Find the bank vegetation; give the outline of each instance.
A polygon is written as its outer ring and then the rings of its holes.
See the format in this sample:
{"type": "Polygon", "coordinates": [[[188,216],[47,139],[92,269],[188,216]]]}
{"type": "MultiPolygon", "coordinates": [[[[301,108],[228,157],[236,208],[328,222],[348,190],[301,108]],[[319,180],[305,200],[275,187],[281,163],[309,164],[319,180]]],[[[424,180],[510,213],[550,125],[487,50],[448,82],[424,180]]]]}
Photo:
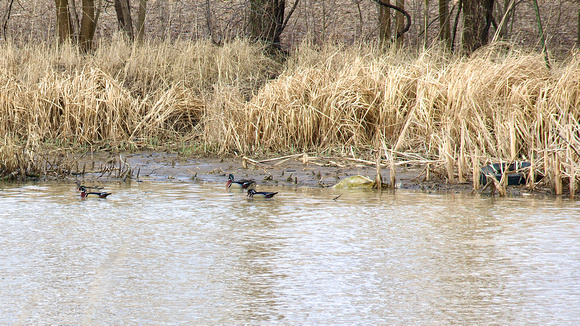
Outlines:
{"type": "Polygon", "coordinates": [[[258,44],[237,40],[218,46],[206,41],[126,43],[120,36],[98,44],[93,54],[84,54],[74,47],[44,43],[17,46],[9,43],[0,44],[0,178],[35,173],[54,163],[54,157],[67,153],[108,148],[133,151],[145,148],[181,151],[185,154],[234,155],[256,156],[277,153],[308,153],[376,159],[388,166],[390,161],[403,160],[411,153],[452,182],[470,181],[480,165],[492,162],[531,161],[534,169],[554,191],[576,193],[580,144],[580,55],[574,54],[548,68],[542,54],[515,50],[499,44],[486,47],[467,57],[451,54],[436,48],[411,53],[377,46],[315,46],[305,42],[285,57],[268,57],[258,44]]]}

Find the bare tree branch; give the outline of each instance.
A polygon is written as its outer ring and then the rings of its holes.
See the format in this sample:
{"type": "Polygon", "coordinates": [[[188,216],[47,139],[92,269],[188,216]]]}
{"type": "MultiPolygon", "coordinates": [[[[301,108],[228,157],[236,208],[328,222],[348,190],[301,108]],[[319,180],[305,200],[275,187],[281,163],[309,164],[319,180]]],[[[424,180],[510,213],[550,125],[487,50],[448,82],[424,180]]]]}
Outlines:
{"type": "Polygon", "coordinates": [[[397,38],[399,38],[410,29],[411,23],[411,16],[403,9],[391,4],[383,2],[382,0],[370,0],[377,3],[382,6],[401,12],[405,17],[407,21],[405,26],[401,31],[397,33],[397,38]]]}
{"type": "Polygon", "coordinates": [[[284,21],[278,29],[274,39],[278,39],[286,27],[289,20],[292,15],[297,7],[299,0],[296,0],[293,5],[290,11],[286,17],[285,17],[284,21]]]}
{"type": "Polygon", "coordinates": [[[14,0],[10,0],[8,4],[7,3],[7,7],[3,20],[3,32],[4,40],[6,37],[7,25],[10,18],[11,13],[14,0]]]}

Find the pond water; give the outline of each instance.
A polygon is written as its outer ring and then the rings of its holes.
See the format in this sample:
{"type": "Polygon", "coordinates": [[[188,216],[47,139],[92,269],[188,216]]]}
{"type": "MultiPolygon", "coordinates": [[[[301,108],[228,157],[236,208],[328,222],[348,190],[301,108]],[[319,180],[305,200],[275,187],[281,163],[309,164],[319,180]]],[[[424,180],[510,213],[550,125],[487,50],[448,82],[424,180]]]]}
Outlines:
{"type": "Polygon", "coordinates": [[[494,198],[455,194],[430,194],[415,192],[336,191],[329,189],[276,189],[281,192],[273,200],[247,200],[241,192],[227,192],[223,185],[145,182],[107,186],[114,194],[107,199],[80,199],[72,184],[41,183],[0,186],[0,318],[7,324],[88,324],[92,325],[149,324],[330,324],[334,325],[455,323],[468,324],[575,324],[580,322],[580,202],[557,198],[494,198]]]}

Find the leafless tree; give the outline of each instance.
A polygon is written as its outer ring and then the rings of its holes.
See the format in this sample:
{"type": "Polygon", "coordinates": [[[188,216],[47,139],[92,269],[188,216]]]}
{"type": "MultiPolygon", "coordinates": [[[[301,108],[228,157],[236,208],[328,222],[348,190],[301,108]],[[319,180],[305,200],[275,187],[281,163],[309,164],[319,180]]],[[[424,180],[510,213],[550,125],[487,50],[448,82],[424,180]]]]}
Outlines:
{"type": "Polygon", "coordinates": [[[399,16],[396,16],[396,20],[395,24],[397,27],[397,33],[396,37],[399,39],[408,31],[411,25],[411,17],[400,5],[404,6],[404,0],[397,0],[397,6],[390,4],[390,1],[380,0],[371,0],[377,3],[383,7],[396,10],[399,16]]]}
{"type": "Polygon", "coordinates": [[[439,38],[443,43],[446,47],[450,48],[451,46],[450,20],[449,5],[449,0],[439,0],[439,38]]]}
{"type": "Polygon", "coordinates": [[[137,40],[141,42],[143,41],[145,32],[145,23],[147,4],[147,0],[139,0],[138,19],[137,40]]]}
{"type": "MultiPolygon", "coordinates": [[[[391,35],[391,19],[390,12],[387,6],[384,6],[378,3],[379,9],[378,8],[379,18],[379,39],[382,45],[386,43],[386,42],[390,41],[391,35]]],[[[390,0],[383,0],[383,2],[390,5],[390,0]]]]}
{"type": "Polygon", "coordinates": [[[4,14],[4,16],[2,20],[2,25],[4,38],[6,38],[6,36],[8,21],[10,20],[10,16],[12,11],[12,5],[13,7],[14,0],[9,0],[7,3],[6,10],[4,14]]]}
{"type": "Polygon", "coordinates": [[[258,40],[261,40],[271,45],[276,48],[280,48],[280,37],[299,2],[299,0],[295,0],[295,1],[289,13],[285,14],[286,0],[250,0],[250,12],[249,23],[251,36],[258,40]]]}
{"type": "Polygon", "coordinates": [[[462,40],[463,48],[468,54],[476,50],[482,46],[488,43],[488,37],[493,18],[492,16],[494,0],[463,0],[463,27],[462,40]]]}
{"type": "Polygon", "coordinates": [[[131,16],[130,5],[129,0],[114,0],[114,5],[120,30],[124,32],[130,40],[134,39],[133,25],[131,16]]]}
{"type": "Polygon", "coordinates": [[[68,0],[55,0],[56,9],[57,13],[57,32],[58,38],[60,43],[64,43],[72,40],[72,24],[69,9],[68,0]]]}

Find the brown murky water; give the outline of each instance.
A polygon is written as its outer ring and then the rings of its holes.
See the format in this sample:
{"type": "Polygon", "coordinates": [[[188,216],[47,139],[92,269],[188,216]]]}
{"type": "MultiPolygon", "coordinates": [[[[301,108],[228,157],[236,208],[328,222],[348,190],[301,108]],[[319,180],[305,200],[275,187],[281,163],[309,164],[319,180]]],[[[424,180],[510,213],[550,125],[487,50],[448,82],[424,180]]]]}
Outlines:
{"type": "Polygon", "coordinates": [[[223,186],[180,183],[137,183],[125,186],[111,186],[111,198],[80,200],[70,184],[0,185],[0,317],[5,324],[88,324],[93,325],[150,324],[330,324],[334,325],[371,324],[577,324],[580,320],[580,202],[559,199],[493,198],[408,192],[385,193],[345,191],[337,201],[332,200],[338,193],[328,189],[277,189],[282,192],[272,200],[247,200],[240,192],[226,192],[223,186]]]}

